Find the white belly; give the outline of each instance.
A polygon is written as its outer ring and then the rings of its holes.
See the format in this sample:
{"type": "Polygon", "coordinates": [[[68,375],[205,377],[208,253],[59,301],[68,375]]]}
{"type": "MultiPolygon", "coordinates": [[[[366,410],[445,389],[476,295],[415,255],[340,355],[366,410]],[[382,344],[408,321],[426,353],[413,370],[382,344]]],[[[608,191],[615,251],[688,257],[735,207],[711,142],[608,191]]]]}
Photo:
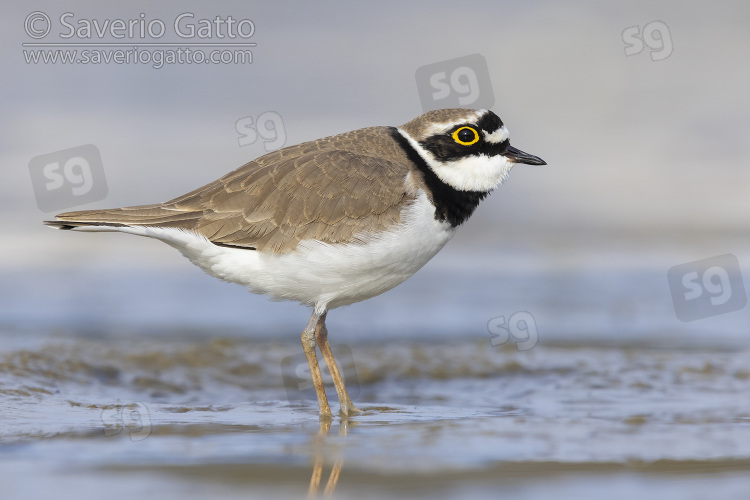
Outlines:
{"type": "Polygon", "coordinates": [[[195,264],[213,276],[245,286],[254,293],[266,294],[277,300],[290,300],[313,306],[320,311],[354,303],[380,294],[398,285],[411,276],[432,258],[456,232],[448,223],[435,221],[433,206],[422,191],[413,204],[405,208],[401,218],[402,222],[391,230],[370,238],[364,243],[341,245],[333,245],[305,239],[291,254],[278,254],[217,246],[196,233],[177,229],[141,228],[122,228],[124,232],[157,238],[178,249],[195,264]]]}

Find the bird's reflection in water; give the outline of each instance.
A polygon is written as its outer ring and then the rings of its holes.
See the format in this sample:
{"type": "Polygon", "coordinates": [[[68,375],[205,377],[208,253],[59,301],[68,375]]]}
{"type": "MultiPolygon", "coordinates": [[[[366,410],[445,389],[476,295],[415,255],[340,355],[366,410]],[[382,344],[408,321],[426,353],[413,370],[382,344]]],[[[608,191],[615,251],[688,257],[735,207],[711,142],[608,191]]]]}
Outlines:
{"type": "MultiPolygon", "coordinates": [[[[333,465],[323,492],[323,497],[330,497],[336,488],[343,465],[343,439],[333,442],[327,439],[331,426],[331,419],[321,419],[319,431],[315,438],[314,447],[314,451],[315,461],[308,491],[308,498],[317,498],[319,494],[320,486],[323,474],[326,457],[330,457],[333,465]]],[[[348,432],[349,428],[357,424],[346,417],[342,417],[340,421],[339,433],[338,434],[339,438],[344,438],[348,432]]]]}

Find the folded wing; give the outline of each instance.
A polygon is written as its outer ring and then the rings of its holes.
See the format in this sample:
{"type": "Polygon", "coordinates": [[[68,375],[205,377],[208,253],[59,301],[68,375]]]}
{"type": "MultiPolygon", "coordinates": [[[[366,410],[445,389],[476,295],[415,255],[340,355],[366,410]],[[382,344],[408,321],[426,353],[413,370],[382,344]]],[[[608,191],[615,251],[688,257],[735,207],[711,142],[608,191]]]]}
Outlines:
{"type": "MultiPolygon", "coordinates": [[[[197,232],[216,244],[281,253],[292,251],[301,240],[312,239],[328,243],[353,243],[400,222],[401,209],[415,197],[403,185],[409,170],[405,160],[395,149],[386,148],[386,155],[377,157],[367,147],[364,154],[338,146],[352,144],[352,136],[341,142],[342,136],[336,136],[273,152],[247,164],[206,186],[162,204],[137,206],[113,209],[80,211],[61,214],[46,224],[62,229],[90,229],[115,230],[119,227],[144,226],[185,229],[197,232]]],[[[389,132],[384,126],[375,130],[386,140],[389,132]]],[[[369,138],[373,137],[373,129],[369,129],[369,138]]]]}

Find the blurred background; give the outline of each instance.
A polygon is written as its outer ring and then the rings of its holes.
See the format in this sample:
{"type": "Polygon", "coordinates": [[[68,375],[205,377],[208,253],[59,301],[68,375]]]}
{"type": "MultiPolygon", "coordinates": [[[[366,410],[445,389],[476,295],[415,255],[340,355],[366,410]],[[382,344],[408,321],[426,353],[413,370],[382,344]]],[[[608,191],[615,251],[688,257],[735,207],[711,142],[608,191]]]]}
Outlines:
{"type": "MultiPolygon", "coordinates": [[[[450,83],[450,60],[478,54],[486,63],[487,77],[479,97],[506,121],[513,145],[545,159],[549,166],[519,166],[439,255],[409,281],[381,297],[334,312],[328,321],[332,335],[343,341],[359,338],[486,336],[491,319],[527,310],[535,319],[540,341],[641,342],[675,345],[747,345],[748,310],[737,298],[732,311],[683,322],[677,317],[667,274],[671,267],[733,253],[746,276],[750,260],[750,203],[748,65],[750,10],[744,2],[683,3],[642,1],[623,3],[488,2],[347,4],[328,2],[284,4],[230,2],[169,4],[137,1],[115,5],[42,1],[30,6],[6,6],[1,21],[3,71],[0,146],[0,320],[6,340],[39,330],[170,333],[212,330],[241,335],[296,337],[310,314],[295,304],[278,304],[202,274],[174,250],[158,242],[117,234],[75,234],[50,231],[40,223],[61,211],[163,202],[206,183],[275,148],[371,125],[400,125],[422,113],[427,83],[416,81],[419,68],[446,63],[450,83]],[[216,17],[253,20],[250,38],[190,37],[189,43],[252,43],[252,63],[202,64],[103,63],[79,64],[32,62],[42,49],[26,43],[125,43],[124,49],[157,50],[133,40],[80,32],[87,22],[119,19],[164,22],[166,35],[145,42],[185,43],[173,30],[174,19],[186,12],[182,32],[216,17]],[[89,144],[99,151],[105,179],[95,179],[96,201],[64,197],[58,210],[45,208],[36,195],[32,159],[89,144]],[[44,18],[29,18],[33,11],[43,11],[50,20],[46,37],[44,18]]],[[[469,82],[459,79],[452,92],[469,82]]]]}
{"type": "Polygon", "coordinates": [[[58,498],[60,490],[75,490],[79,499],[132,498],[148,491],[169,498],[299,498],[323,462],[329,470],[346,457],[338,493],[344,498],[599,498],[624,499],[747,498],[750,440],[750,309],[746,306],[750,259],[750,99],[750,6],[742,1],[520,2],[121,2],[108,4],[69,0],[3,5],[0,17],[0,166],[0,496],[4,498],[58,498]],[[514,146],[547,160],[548,166],[519,165],[434,259],[404,284],[372,300],[332,311],[327,321],[332,344],[356,404],[368,411],[349,422],[335,419],[330,436],[324,437],[298,337],[311,312],[298,304],[276,303],[204,274],[164,243],[123,234],[58,232],[41,225],[59,212],[163,202],[197,188],[276,148],[372,125],[400,125],[434,107],[490,107],[506,122],[514,146]],[[198,62],[217,49],[225,63],[198,62]],[[183,61],[161,58],[171,51],[183,61]],[[76,63],[58,60],[72,53],[76,63]]]}

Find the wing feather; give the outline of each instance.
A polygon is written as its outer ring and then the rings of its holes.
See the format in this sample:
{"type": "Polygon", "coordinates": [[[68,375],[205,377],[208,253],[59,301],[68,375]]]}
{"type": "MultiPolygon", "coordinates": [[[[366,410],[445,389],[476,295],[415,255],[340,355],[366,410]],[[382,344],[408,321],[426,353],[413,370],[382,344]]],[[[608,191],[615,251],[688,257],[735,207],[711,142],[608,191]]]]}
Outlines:
{"type": "Polygon", "coordinates": [[[50,224],[68,228],[83,225],[137,225],[180,228],[195,231],[215,243],[278,253],[291,252],[302,240],[313,239],[327,243],[351,243],[361,241],[368,234],[386,230],[390,225],[399,223],[402,210],[416,195],[415,188],[405,182],[410,171],[408,159],[391,138],[392,129],[385,127],[373,127],[297,145],[268,154],[251,162],[207,185],[162,204],[73,212],[58,215],[58,220],[50,224]]]}

